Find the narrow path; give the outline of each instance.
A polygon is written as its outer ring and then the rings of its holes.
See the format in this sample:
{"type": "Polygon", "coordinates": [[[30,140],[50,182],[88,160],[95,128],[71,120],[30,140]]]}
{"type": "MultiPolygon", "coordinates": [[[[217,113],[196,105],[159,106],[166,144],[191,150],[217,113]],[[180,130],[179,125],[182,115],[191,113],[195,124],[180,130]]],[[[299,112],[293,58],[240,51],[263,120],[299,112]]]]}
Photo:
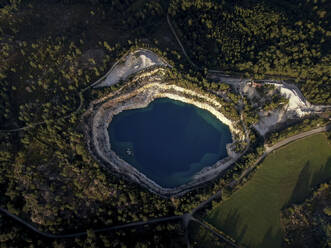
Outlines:
{"type": "MultiPolygon", "coordinates": [[[[84,97],[83,98],[83,93],[101,82],[103,80],[110,74],[113,69],[113,67],[119,62],[115,62],[111,68],[101,77],[97,80],[89,85],[78,92],[79,102],[79,106],[74,110],[70,113],[61,117],[57,118],[57,120],[62,119],[67,119],[69,118],[80,111],[83,105],[84,97]]],[[[33,123],[20,128],[10,129],[4,130],[6,129],[1,130],[0,128],[0,133],[16,132],[21,131],[35,127],[46,123],[46,121],[42,121],[34,123],[33,123]]]]}
{"type": "MultiPolygon", "coordinates": [[[[79,112],[83,106],[84,98],[83,93],[100,83],[105,79],[108,77],[108,76],[113,70],[116,65],[121,62],[122,58],[126,56],[130,52],[128,51],[112,65],[110,69],[101,77],[97,80],[84,88],[78,92],[79,102],[79,106],[74,110],[70,113],[61,117],[57,118],[57,120],[62,119],[67,119],[71,117],[73,115],[79,112]]],[[[46,121],[41,121],[39,122],[33,123],[20,128],[10,129],[6,129],[1,130],[0,128],[0,133],[16,132],[21,131],[35,127],[46,123],[46,121]]],[[[121,91],[125,86],[124,84],[122,87],[117,90],[116,89],[116,94],[120,93],[121,91]]],[[[164,61],[167,65],[167,66],[171,67],[173,66],[169,65],[164,59],[164,61]]],[[[142,50],[147,50],[145,49],[139,49],[142,50]]]]}
{"type": "MultiPolygon", "coordinates": [[[[329,131],[331,130],[331,124],[328,125],[323,127],[321,127],[305,132],[289,137],[281,141],[270,147],[266,147],[266,151],[260,156],[250,168],[248,168],[243,172],[238,180],[233,180],[228,186],[233,187],[239,183],[243,177],[244,177],[254,169],[265,157],[273,151],[279,149],[279,148],[299,139],[305,138],[305,137],[319,133],[329,131]]],[[[196,219],[193,215],[198,211],[202,209],[208,204],[215,199],[222,196],[222,190],[219,191],[215,193],[215,194],[205,201],[199,204],[196,208],[192,210],[190,215],[186,217],[190,217],[189,221],[195,221],[202,225],[209,230],[214,234],[219,237],[224,238],[220,233],[216,233],[217,228],[209,224],[202,223],[202,222],[196,219]],[[214,230],[208,226],[209,225],[216,229],[214,230]]],[[[235,244],[234,243],[235,247],[239,247],[235,244]]]]}
{"type": "Polygon", "coordinates": [[[168,13],[167,16],[167,22],[171,31],[180,47],[183,53],[188,61],[195,69],[200,70],[202,69],[194,63],[187,54],[184,47],[181,42],[178,36],[177,35],[175,30],[170,20],[170,17],[168,13]]]}
{"type": "MultiPolygon", "coordinates": [[[[212,228],[207,224],[193,217],[196,212],[204,208],[208,203],[221,196],[222,192],[221,189],[205,201],[201,203],[189,213],[187,213],[181,216],[174,216],[158,218],[146,221],[141,221],[97,229],[92,230],[96,233],[118,230],[128,228],[132,228],[145,225],[169,221],[182,220],[184,228],[187,245],[188,248],[190,247],[188,231],[189,222],[194,221],[198,223],[218,237],[235,247],[240,247],[212,228]]],[[[281,141],[270,147],[266,147],[266,151],[256,161],[252,167],[248,169],[243,173],[238,181],[234,181],[231,183],[236,183],[246,175],[271,152],[285,145],[298,139],[301,139],[310,135],[331,130],[331,124],[327,126],[318,128],[299,134],[292,136],[281,141]]],[[[5,209],[0,207],[0,212],[1,212],[16,221],[22,224],[31,230],[45,237],[50,238],[58,239],[78,237],[87,235],[87,232],[82,232],[67,234],[52,234],[38,230],[36,227],[5,209]]],[[[80,103],[76,110],[60,118],[65,119],[70,117],[81,109],[83,105],[83,93],[95,85],[101,82],[111,71],[113,66],[106,74],[96,81],[83,89],[78,93],[80,101],[80,103]]],[[[184,47],[180,41],[171,23],[169,15],[167,15],[167,21],[170,28],[185,56],[191,65],[200,71],[202,69],[192,62],[186,52],[184,47]]],[[[15,132],[38,126],[47,122],[42,121],[19,128],[7,130],[0,130],[0,132],[15,132]]],[[[213,73],[221,75],[225,77],[230,77],[222,71],[212,70],[208,70],[209,73],[213,73]]],[[[247,132],[246,126],[244,131],[247,132]]],[[[276,75],[274,76],[278,77],[281,75],[276,75]]]]}
{"type": "Polygon", "coordinates": [[[285,139],[280,141],[274,145],[270,147],[266,146],[266,152],[264,153],[268,154],[274,150],[275,150],[291,142],[317,133],[329,131],[331,130],[331,124],[329,124],[329,125],[321,127],[304,132],[293,136],[291,136],[285,139]]]}
{"type": "MultiPolygon", "coordinates": [[[[183,53],[189,63],[195,68],[199,70],[203,70],[203,68],[195,64],[188,55],[185,49],[176,32],[176,31],[171,22],[169,14],[167,14],[167,22],[170,29],[175,38],[183,53]]],[[[234,72],[232,71],[230,76],[226,71],[219,70],[207,69],[208,73],[209,74],[213,74],[217,76],[226,77],[235,77],[240,78],[244,77],[245,73],[239,72],[234,72]]],[[[288,76],[278,75],[274,75],[264,74],[265,78],[268,79],[279,78],[285,80],[295,80],[298,78],[288,76]]]]}
{"type": "MultiPolygon", "coordinates": [[[[98,80],[80,91],[78,94],[80,103],[79,104],[79,105],[75,110],[68,114],[61,117],[57,118],[57,120],[62,119],[67,119],[69,118],[80,111],[83,105],[83,93],[88,89],[94,85],[95,83],[99,81],[100,80],[98,80]]],[[[39,122],[33,123],[20,128],[3,130],[0,130],[0,133],[16,132],[21,131],[35,127],[46,123],[46,121],[41,121],[39,122]]]]}
{"type": "Polygon", "coordinates": [[[217,192],[212,196],[206,200],[200,203],[196,208],[191,211],[191,216],[192,216],[197,212],[202,209],[208,204],[214,200],[221,197],[222,195],[222,190],[221,190],[217,192]]]}
{"type": "MultiPolygon", "coordinates": [[[[41,231],[31,224],[17,216],[4,209],[0,207],[0,212],[8,216],[22,224],[31,230],[39,234],[44,237],[49,238],[58,239],[71,238],[85,236],[87,235],[87,232],[82,232],[67,234],[53,234],[46,232],[41,231]]],[[[145,225],[152,224],[169,221],[181,220],[183,216],[172,216],[168,217],[165,217],[153,219],[152,220],[133,222],[129,223],[120,225],[107,227],[93,230],[96,233],[118,230],[128,228],[132,228],[145,225]]]]}
{"type": "Polygon", "coordinates": [[[190,246],[189,233],[189,224],[192,218],[192,215],[188,213],[187,213],[183,215],[182,214],[182,219],[184,231],[184,237],[187,247],[188,248],[192,247],[190,246]]]}
{"type": "Polygon", "coordinates": [[[201,221],[195,218],[192,218],[192,222],[193,221],[199,224],[209,231],[213,233],[216,236],[227,243],[233,247],[240,248],[240,247],[231,240],[226,237],[221,233],[217,231],[217,229],[213,227],[213,228],[207,223],[203,221],[201,221]]]}
{"type": "Polygon", "coordinates": [[[328,125],[323,127],[316,128],[296,135],[291,136],[280,141],[273,145],[274,146],[269,147],[265,145],[265,152],[255,161],[253,165],[245,170],[241,175],[238,180],[236,180],[232,181],[228,186],[233,187],[239,183],[243,177],[244,177],[249,173],[269,154],[273,151],[278,149],[279,148],[299,139],[301,139],[311,135],[323,132],[331,131],[331,124],[328,125]]]}
{"type": "MultiPolygon", "coordinates": [[[[133,222],[131,223],[115,226],[108,227],[99,229],[92,230],[97,233],[102,232],[124,229],[125,228],[130,228],[144,225],[157,223],[176,220],[182,220],[183,224],[188,247],[190,247],[188,233],[188,226],[190,221],[197,221],[215,234],[215,231],[209,228],[202,222],[195,219],[193,215],[198,211],[203,208],[209,203],[216,198],[221,196],[222,191],[220,190],[213,195],[205,201],[201,203],[189,213],[187,213],[181,216],[174,216],[158,218],[146,221],[133,222]]],[[[261,161],[271,152],[289,143],[294,141],[314,134],[331,130],[331,124],[324,127],[320,127],[309,131],[292,136],[283,140],[268,148],[266,152],[261,156],[256,161],[253,166],[246,170],[242,175],[239,180],[245,176],[248,173],[261,161]]],[[[62,238],[67,238],[78,237],[87,235],[87,232],[82,232],[67,234],[53,234],[45,232],[39,230],[34,226],[21,218],[11,213],[7,210],[0,207],[0,212],[1,212],[16,221],[22,224],[31,230],[45,237],[57,239],[62,238]]],[[[235,183],[234,185],[239,182],[234,180],[231,184],[235,183]]],[[[215,235],[220,236],[220,233],[215,235]]]]}

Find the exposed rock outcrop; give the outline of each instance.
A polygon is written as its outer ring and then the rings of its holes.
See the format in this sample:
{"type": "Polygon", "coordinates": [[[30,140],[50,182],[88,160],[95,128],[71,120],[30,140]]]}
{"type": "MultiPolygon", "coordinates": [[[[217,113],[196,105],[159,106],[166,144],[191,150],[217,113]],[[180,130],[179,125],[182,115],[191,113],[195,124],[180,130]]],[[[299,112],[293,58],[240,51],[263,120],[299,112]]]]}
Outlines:
{"type": "MultiPolygon", "coordinates": [[[[84,115],[88,147],[93,156],[106,168],[142,185],[151,191],[167,197],[182,194],[214,178],[236,161],[241,155],[233,151],[231,144],[227,144],[228,157],[215,163],[214,165],[205,168],[193,176],[190,182],[175,188],[164,188],[159,185],[147,177],[125,161],[118,157],[116,153],[112,150],[109,140],[108,127],[114,115],[126,110],[146,107],[151,102],[157,98],[165,97],[194,105],[198,107],[209,111],[222,122],[229,126],[234,142],[236,137],[240,137],[240,139],[244,139],[244,135],[236,126],[234,122],[225,117],[221,110],[221,104],[211,98],[207,95],[183,88],[173,84],[162,82],[160,78],[150,77],[151,73],[147,71],[148,75],[148,80],[142,85],[135,87],[130,91],[116,95],[114,93],[93,102],[88,110],[84,115]]],[[[139,78],[143,78],[142,74],[139,78]]]]}

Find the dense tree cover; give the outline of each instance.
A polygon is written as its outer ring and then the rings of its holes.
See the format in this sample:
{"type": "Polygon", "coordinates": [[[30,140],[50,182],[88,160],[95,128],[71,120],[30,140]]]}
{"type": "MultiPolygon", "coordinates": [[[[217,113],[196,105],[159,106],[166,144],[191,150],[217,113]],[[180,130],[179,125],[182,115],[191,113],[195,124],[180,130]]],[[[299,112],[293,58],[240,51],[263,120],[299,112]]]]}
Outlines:
{"type": "Polygon", "coordinates": [[[308,99],[316,103],[331,103],[330,63],[331,59],[330,48],[330,38],[331,34],[330,27],[330,2],[323,0],[274,1],[222,1],[196,0],[192,1],[172,0],[170,4],[169,13],[175,23],[180,37],[190,56],[201,66],[228,71],[246,72],[246,76],[251,75],[257,78],[267,74],[272,75],[278,75],[295,77],[301,88],[308,99]]]}
{"type": "MultiPolygon", "coordinates": [[[[114,9],[117,5],[104,10],[102,5],[47,3],[36,1],[9,1],[0,10],[0,129],[10,129],[27,126],[41,121],[45,122],[25,131],[6,133],[0,132],[0,205],[11,212],[36,225],[39,229],[55,233],[72,232],[101,227],[183,213],[183,209],[190,209],[199,202],[187,200],[187,204],[182,206],[176,205],[171,200],[161,198],[136,185],[103,171],[87,152],[80,124],[80,116],[91,100],[96,97],[92,90],[81,91],[101,77],[120,56],[130,47],[135,48],[139,37],[134,28],[130,34],[128,24],[121,24],[126,33],[114,27],[119,19],[114,18],[114,23],[109,21],[118,10],[114,9]],[[109,23],[114,30],[107,30],[109,23]]],[[[170,226],[153,228],[145,236],[141,234],[129,239],[131,231],[115,233],[114,237],[106,238],[107,244],[93,246],[118,247],[168,247],[169,236],[182,235],[179,227],[169,224],[170,226]]],[[[13,247],[26,244],[31,247],[45,244],[35,237],[27,235],[26,240],[22,241],[19,237],[25,238],[24,228],[19,228],[10,221],[0,220],[3,246],[13,247]]],[[[64,244],[69,247],[93,247],[92,243],[82,240],[73,245],[64,244]]],[[[123,11],[120,18],[127,20],[124,16],[132,13],[123,11]]],[[[49,248],[53,241],[46,243],[49,248]]],[[[108,90],[116,90],[116,86],[108,90]]]]}
{"type": "MultiPolygon", "coordinates": [[[[43,13],[45,5],[37,1],[10,1],[11,4],[0,9],[0,39],[1,44],[0,83],[0,129],[9,129],[27,126],[42,121],[42,124],[20,132],[0,133],[0,205],[11,212],[32,223],[42,230],[55,233],[73,232],[164,216],[179,215],[190,210],[215,192],[220,184],[219,180],[204,188],[193,191],[180,198],[163,199],[134,184],[106,172],[97,164],[87,151],[80,123],[80,116],[91,100],[118,89],[122,84],[99,90],[85,89],[93,82],[102,76],[112,63],[128,50],[144,45],[141,41],[132,37],[139,37],[132,23],[122,23],[121,27],[113,32],[115,36],[123,29],[129,35],[116,37],[102,36],[110,16],[114,18],[112,28],[132,12],[125,12],[127,6],[134,2],[108,3],[105,9],[99,5],[73,5],[68,1],[66,5],[56,4],[47,6],[57,14],[61,10],[68,20],[54,19],[54,13],[48,12],[47,16],[43,13]],[[78,16],[69,11],[75,10],[86,18],[86,22],[79,21],[78,16]],[[102,30],[101,35],[94,32],[98,28],[102,30]],[[123,37],[130,37],[129,41],[121,41],[123,37]],[[132,27],[132,35],[127,31],[132,27]]],[[[1,223],[1,234],[5,245],[12,247],[18,246],[19,242],[33,246],[64,246],[83,247],[96,245],[91,241],[72,240],[67,243],[52,241],[45,242],[37,237],[29,234],[24,227],[18,226],[4,217],[1,223]]],[[[181,234],[180,228],[170,225],[155,231],[163,234],[161,238],[153,231],[147,232],[145,242],[143,237],[129,239],[131,231],[115,233],[114,237],[104,238],[106,243],[101,246],[97,241],[97,247],[124,247],[136,240],[136,247],[169,247],[168,238],[181,234]]],[[[156,48],[152,49],[152,44],[157,45],[159,41],[146,42],[150,49],[170,59],[168,63],[175,64],[171,60],[179,61],[181,57],[178,52],[166,47],[162,52],[156,48]]],[[[192,80],[191,87],[204,91],[211,87],[210,83],[192,77],[180,80],[184,84],[192,80]]],[[[239,118],[233,102],[224,103],[229,113],[234,118],[239,118]]],[[[173,81],[179,79],[180,72],[174,71],[173,81]]],[[[158,3],[151,2],[147,3],[156,8],[158,3]]],[[[149,30],[148,25],[143,25],[145,32],[149,30]]],[[[138,22],[137,29],[142,28],[138,22]]],[[[163,14],[155,10],[159,16],[163,14]]],[[[147,21],[142,17],[141,22],[147,21]]]]}
{"type": "Polygon", "coordinates": [[[302,203],[293,205],[283,211],[281,221],[283,230],[285,234],[283,242],[284,247],[330,247],[331,243],[331,192],[331,186],[330,182],[319,185],[321,186],[316,189],[311,197],[307,199],[302,203]]]}
{"type": "MultiPolygon", "coordinates": [[[[158,28],[165,24],[165,10],[164,1],[100,1],[88,0],[84,1],[66,0],[49,3],[43,1],[11,0],[0,2],[0,129],[9,129],[26,126],[44,120],[43,124],[24,131],[0,134],[0,205],[11,212],[34,224],[42,230],[59,233],[64,232],[72,232],[170,215],[185,213],[207,198],[235,178],[256,159],[262,150],[256,148],[259,141],[251,132],[252,150],[239,161],[235,167],[224,174],[226,179],[218,178],[204,187],[193,191],[179,198],[163,199],[134,184],[106,172],[97,164],[87,151],[80,123],[80,115],[92,100],[114,91],[123,86],[121,83],[108,88],[82,91],[105,73],[112,63],[128,50],[146,45],[154,51],[169,59],[170,64],[179,64],[180,71],[184,69],[181,55],[163,38],[164,34],[158,28]],[[146,40],[150,35],[154,39],[146,40]],[[162,51],[156,47],[162,47],[162,51]]],[[[183,234],[179,227],[171,224],[153,228],[147,232],[126,231],[109,234],[96,235],[90,230],[87,239],[73,239],[66,241],[42,240],[7,218],[0,217],[0,239],[4,247],[18,247],[22,245],[34,247],[104,247],[169,247],[168,238],[183,234]]],[[[179,71],[173,70],[168,79],[179,85],[198,91],[208,92],[212,95],[226,95],[227,99],[215,98],[223,105],[223,109],[229,118],[239,121],[240,117],[236,104],[241,100],[228,85],[212,83],[202,79],[201,75],[190,70],[188,75],[182,76],[179,71]]]]}
{"type": "MultiPolygon", "coordinates": [[[[178,214],[182,213],[183,206],[174,205],[172,201],[163,199],[142,189],[138,186],[105,173],[100,168],[85,149],[83,136],[78,127],[79,119],[74,116],[67,120],[59,119],[20,133],[1,134],[0,154],[1,190],[1,206],[32,223],[38,224],[38,228],[53,232],[71,232],[80,231],[86,228],[94,228],[160,217],[160,216],[173,215],[178,210],[178,214]]],[[[5,231],[4,235],[10,233],[17,238],[20,234],[15,234],[16,228],[9,232],[5,231]]],[[[162,237],[167,236],[168,231],[164,228],[162,237]]],[[[187,209],[192,208],[192,202],[189,203],[187,209]]]]}
{"type": "Polygon", "coordinates": [[[47,230],[58,232],[64,231],[73,231],[87,227],[94,227],[106,225],[112,225],[134,221],[143,220],[169,215],[173,215],[174,211],[171,201],[163,199],[142,189],[138,186],[105,174],[91,157],[84,147],[83,135],[77,130],[78,118],[72,118],[68,120],[60,120],[37,127],[20,134],[1,134],[1,183],[1,204],[11,212],[29,219],[47,230]]]}
{"type": "Polygon", "coordinates": [[[53,239],[45,238],[29,230],[16,222],[12,221],[9,217],[4,216],[0,216],[0,245],[2,248],[41,247],[57,248],[72,247],[93,247],[97,248],[102,247],[131,248],[147,248],[151,247],[174,248],[184,247],[183,232],[180,225],[176,223],[170,223],[146,226],[128,230],[123,230],[115,232],[110,232],[96,233],[89,229],[87,231],[87,235],[85,236],[68,239],[53,239]]]}
{"type": "MultiPolygon", "coordinates": [[[[44,124],[20,133],[1,134],[1,185],[2,193],[1,204],[11,212],[35,223],[42,229],[57,232],[63,232],[83,230],[88,227],[92,228],[154,218],[167,215],[180,214],[189,211],[200,202],[206,199],[222,185],[222,181],[216,181],[208,187],[191,192],[182,197],[166,200],[148,192],[136,185],[104,173],[86,150],[82,133],[79,127],[78,113],[69,118],[48,121],[44,124]]],[[[130,89],[130,84],[125,84],[126,88],[130,89]]],[[[167,236],[167,231],[163,230],[164,235],[167,236]]],[[[105,94],[110,92],[106,89],[105,94]]]]}
{"type": "Polygon", "coordinates": [[[240,96],[234,94],[230,87],[226,87],[225,91],[228,97],[228,101],[227,101],[215,94],[220,89],[225,87],[221,84],[217,84],[214,82],[209,82],[203,78],[199,78],[188,75],[190,74],[185,75],[181,75],[178,71],[173,70],[168,73],[168,80],[172,80],[176,84],[185,88],[190,89],[194,91],[203,93],[204,95],[208,94],[210,98],[218,102],[222,105],[221,112],[230,119],[235,121],[239,121],[240,117],[236,106],[239,100],[240,96]]]}

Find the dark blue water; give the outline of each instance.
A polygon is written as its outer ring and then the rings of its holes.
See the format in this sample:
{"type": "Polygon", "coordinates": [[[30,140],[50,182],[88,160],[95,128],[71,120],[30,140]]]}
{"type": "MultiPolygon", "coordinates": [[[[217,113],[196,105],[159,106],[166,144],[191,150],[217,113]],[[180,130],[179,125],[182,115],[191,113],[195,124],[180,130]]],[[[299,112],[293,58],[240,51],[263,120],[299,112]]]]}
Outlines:
{"type": "Polygon", "coordinates": [[[110,140],[112,148],[118,156],[125,160],[155,182],[164,187],[171,188],[188,182],[192,176],[203,168],[211,165],[217,161],[227,156],[226,148],[226,144],[232,142],[231,134],[228,126],[222,123],[208,111],[198,108],[193,105],[184,103],[166,98],[159,98],[152,102],[145,108],[124,111],[114,116],[109,128],[110,140]]]}

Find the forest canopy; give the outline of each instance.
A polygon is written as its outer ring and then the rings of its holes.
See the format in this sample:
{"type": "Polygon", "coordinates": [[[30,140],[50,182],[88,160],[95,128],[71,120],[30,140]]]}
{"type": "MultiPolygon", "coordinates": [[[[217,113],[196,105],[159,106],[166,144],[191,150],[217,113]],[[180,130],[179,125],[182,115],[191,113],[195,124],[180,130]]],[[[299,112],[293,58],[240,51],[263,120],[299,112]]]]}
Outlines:
{"type": "Polygon", "coordinates": [[[244,72],[248,75],[263,78],[263,75],[287,76],[295,79],[308,99],[316,104],[331,103],[331,83],[330,79],[331,69],[330,39],[331,35],[330,24],[330,2],[325,0],[269,1],[206,1],[196,0],[190,1],[172,0],[168,11],[174,22],[181,39],[189,54],[196,63],[209,69],[244,72]]]}

